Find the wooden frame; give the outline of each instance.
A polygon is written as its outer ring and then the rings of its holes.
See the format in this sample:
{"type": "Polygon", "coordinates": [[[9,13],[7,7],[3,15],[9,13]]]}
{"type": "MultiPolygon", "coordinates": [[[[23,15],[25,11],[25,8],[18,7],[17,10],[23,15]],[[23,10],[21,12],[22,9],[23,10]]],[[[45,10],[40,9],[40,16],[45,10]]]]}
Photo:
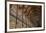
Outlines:
{"type": "MultiPolygon", "coordinates": [[[[45,7],[44,9],[45,6],[45,3],[43,2],[34,2],[22,1],[15,1],[14,2],[18,2],[27,3],[34,3],[43,4],[44,6],[41,7],[43,7],[43,12],[42,14],[44,15],[43,18],[43,22],[44,20],[43,25],[43,29],[35,30],[29,30],[17,31],[15,32],[21,32],[25,31],[23,32],[28,31],[38,31],[45,30],[45,7]]],[[[7,1],[5,3],[5,32],[9,32],[7,30],[7,2],[12,2],[14,1],[7,1]]]]}

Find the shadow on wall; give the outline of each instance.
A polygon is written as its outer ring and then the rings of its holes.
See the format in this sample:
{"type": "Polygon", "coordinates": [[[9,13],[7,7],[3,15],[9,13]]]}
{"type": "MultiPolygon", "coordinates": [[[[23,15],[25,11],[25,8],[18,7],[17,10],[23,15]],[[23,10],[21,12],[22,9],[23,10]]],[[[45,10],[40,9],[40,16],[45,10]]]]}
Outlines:
{"type": "Polygon", "coordinates": [[[9,33],[19,33],[17,32],[6,32],[9,33]]]}
{"type": "Polygon", "coordinates": [[[6,0],[9,1],[20,1],[18,0],[6,0]]]}

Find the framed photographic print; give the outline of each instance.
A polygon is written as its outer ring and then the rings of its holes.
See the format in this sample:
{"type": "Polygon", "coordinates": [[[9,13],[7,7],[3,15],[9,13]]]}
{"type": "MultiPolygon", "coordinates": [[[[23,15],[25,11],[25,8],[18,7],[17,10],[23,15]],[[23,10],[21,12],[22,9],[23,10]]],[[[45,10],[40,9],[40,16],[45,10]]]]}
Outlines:
{"type": "Polygon", "coordinates": [[[45,19],[44,18],[45,14],[44,16],[45,10],[44,12],[45,7],[44,9],[45,5],[45,3],[43,2],[34,2],[22,1],[7,1],[6,4],[6,24],[7,32],[14,31],[37,31],[44,30],[45,29],[44,24],[45,20],[44,22],[45,19]]]}

